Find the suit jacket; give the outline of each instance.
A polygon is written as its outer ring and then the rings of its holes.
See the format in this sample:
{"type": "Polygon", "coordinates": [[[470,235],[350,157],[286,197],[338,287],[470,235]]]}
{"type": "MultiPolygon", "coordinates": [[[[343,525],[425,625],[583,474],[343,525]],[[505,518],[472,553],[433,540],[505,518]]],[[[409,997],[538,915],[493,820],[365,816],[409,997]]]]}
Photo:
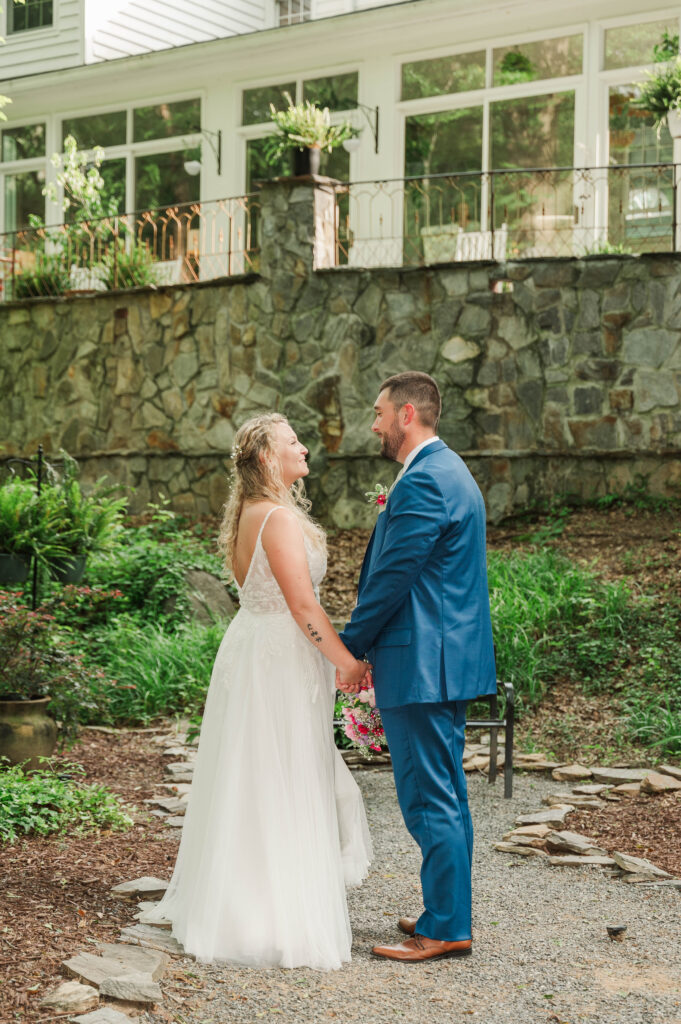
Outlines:
{"type": "Polygon", "coordinates": [[[416,703],[467,700],[497,691],[486,567],[485,505],[478,487],[463,461],[440,440],[421,449],[395,487],[379,517],[366,552],[360,576],[357,605],[340,638],[357,658],[366,656],[374,667],[374,683],[378,708],[416,703]]]}

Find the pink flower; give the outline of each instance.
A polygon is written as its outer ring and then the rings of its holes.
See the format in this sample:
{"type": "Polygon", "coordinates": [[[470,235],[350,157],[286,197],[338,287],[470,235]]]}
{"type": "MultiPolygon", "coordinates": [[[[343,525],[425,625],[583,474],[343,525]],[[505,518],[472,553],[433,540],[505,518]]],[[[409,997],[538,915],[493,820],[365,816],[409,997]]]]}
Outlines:
{"type": "Polygon", "coordinates": [[[382,506],[386,504],[386,499],[387,501],[386,495],[382,494],[379,494],[376,498],[376,504],[380,506],[382,506]]]}

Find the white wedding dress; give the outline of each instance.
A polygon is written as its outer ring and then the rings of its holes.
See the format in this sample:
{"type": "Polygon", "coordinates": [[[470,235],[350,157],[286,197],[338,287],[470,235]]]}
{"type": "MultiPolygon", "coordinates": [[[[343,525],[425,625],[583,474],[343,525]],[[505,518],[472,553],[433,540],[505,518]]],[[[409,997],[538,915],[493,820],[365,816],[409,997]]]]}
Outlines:
{"type": "MultiPolygon", "coordinates": [[[[306,638],[291,615],[270,567],[262,543],[262,531],[274,508],[264,519],[240,595],[240,609],[228,628],[217,655],[208,693],[181,842],[171,884],[152,918],[171,920],[173,934],[187,951],[202,961],[222,961],[257,967],[306,967],[334,970],[350,959],[351,934],[344,886],[359,884],[366,875],[372,849],[361,795],[355,781],[335,747],[333,735],[334,668],[306,638]]],[[[326,556],[304,538],[310,574],[316,592],[326,570],[326,556]]]]}

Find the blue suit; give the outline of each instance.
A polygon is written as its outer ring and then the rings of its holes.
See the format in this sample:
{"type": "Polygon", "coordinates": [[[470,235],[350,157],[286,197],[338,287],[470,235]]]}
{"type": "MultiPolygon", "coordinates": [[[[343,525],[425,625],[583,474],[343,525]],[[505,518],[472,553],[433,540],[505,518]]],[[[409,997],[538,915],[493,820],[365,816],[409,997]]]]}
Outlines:
{"type": "Polygon", "coordinates": [[[373,532],[361,570],[357,605],[340,638],[357,658],[365,655],[373,665],[376,696],[392,757],[397,793],[406,825],[422,850],[423,862],[421,874],[425,912],[417,922],[417,933],[451,942],[470,938],[472,830],[462,764],[466,701],[497,691],[486,570],[484,502],[477,486],[462,460],[439,439],[420,450],[395,486],[373,532]]]}

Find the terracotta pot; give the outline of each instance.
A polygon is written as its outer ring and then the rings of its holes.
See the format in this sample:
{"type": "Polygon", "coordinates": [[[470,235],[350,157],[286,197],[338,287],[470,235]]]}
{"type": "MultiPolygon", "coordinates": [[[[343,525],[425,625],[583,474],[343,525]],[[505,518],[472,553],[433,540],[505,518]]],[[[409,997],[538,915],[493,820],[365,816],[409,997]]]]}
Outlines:
{"type": "Polygon", "coordinates": [[[62,559],[55,560],[51,569],[51,575],[57,581],[64,584],[76,584],[81,581],[85,570],[87,555],[81,554],[62,559]]]}
{"type": "Polygon", "coordinates": [[[294,176],[300,176],[319,175],[321,151],[319,148],[307,148],[302,150],[294,149],[293,154],[294,176]]]}
{"type": "Polygon", "coordinates": [[[16,554],[0,553],[0,583],[7,584],[22,583],[28,578],[30,555],[26,555],[24,559],[16,554]]]}
{"type": "Polygon", "coordinates": [[[27,700],[0,700],[0,757],[6,757],[12,765],[26,762],[25,767],[30,770],[40,767],[39,757],[50,757],[56,748],[57,730],[55,721],[46,715],[50,697],[27,700]]]}

